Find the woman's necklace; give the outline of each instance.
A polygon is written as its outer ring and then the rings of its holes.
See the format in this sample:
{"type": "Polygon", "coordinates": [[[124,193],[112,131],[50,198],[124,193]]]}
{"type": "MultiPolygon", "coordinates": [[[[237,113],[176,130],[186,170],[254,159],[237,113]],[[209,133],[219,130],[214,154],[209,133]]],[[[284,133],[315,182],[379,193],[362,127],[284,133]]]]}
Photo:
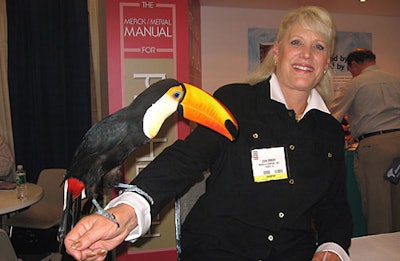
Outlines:
{"type": "Polygon", "coordinates": [[[299,122],[303,115],[303,113],[299,114],[295,113],[295,119],[298,123],[299,122]]]}
{"type": "Polygon", "coordinates": [[[298,123],[300,121],[308,104],[308,102],[304,108],[301,113],[295,113],[295,119],[298,123]]]}

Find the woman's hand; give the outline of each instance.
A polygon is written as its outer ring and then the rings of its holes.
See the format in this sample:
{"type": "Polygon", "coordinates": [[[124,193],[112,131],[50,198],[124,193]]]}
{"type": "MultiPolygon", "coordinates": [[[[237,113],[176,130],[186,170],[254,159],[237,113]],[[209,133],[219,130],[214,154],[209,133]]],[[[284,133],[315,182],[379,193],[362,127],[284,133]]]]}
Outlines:
{"type": "Polygon", "coordinates": [[[121,204],[107,210],[107,212],[112,212],[120,226],[119,227],[114,223],[101,215],[95,214],[82,218],[67,235],[64,242],[67,253],[74,257],[77,260],[93,260],[100,261],[105,259],[108,251],[117,247],[137,225],[137,217],[134,209],[128,205],[124,204],[121,204]]]}
{"type": "Polygon", "coordinates": [[[320,251],[315,253],[313,259],[310,261],[341,261],[340,257],[335,253],[327,251],[320,251]]]}

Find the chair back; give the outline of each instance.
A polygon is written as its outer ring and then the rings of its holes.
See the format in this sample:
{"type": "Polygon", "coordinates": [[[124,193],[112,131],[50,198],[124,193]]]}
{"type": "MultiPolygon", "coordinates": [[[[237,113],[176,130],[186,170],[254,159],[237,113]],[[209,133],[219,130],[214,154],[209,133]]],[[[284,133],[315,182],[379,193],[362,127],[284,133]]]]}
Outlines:
{"type": "Polygon", "coordinates": [[[16,261],[18,260],[14,249],[12,245],[8,235],[5,230],[1,229],[0,230],[0,260],[3,261],[16,261]]]}
{"type": "Polygon", "coordinates": [[[64,194],[63,191],[63,186],[60,186],[64,180],[64,176],[66,172],[66,169],[54,168],[47,169],[43,169],[40,173],[39,178],[37,184],[43,188],[44,194],[42,200],[36,204],[45,205],[51,209],[62,209],[63,199],[64,194]]]}

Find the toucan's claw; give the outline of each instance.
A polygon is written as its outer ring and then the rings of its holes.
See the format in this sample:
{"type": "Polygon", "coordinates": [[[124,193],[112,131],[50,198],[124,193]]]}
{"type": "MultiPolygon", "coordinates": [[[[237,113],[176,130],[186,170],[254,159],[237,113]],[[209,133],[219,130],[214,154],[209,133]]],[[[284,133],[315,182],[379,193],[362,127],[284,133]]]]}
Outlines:
{"type": "Polygon", "coordinates": [[[92,201],[93,205],[95,206],[97,210],[97,214],[99,214],[103,216],[117,225],[118,229],[120,226],[115,217],[113,213],[112,212],[108,212],[103,209],[97,201],[97,200],[93,198],[92,201]]]}

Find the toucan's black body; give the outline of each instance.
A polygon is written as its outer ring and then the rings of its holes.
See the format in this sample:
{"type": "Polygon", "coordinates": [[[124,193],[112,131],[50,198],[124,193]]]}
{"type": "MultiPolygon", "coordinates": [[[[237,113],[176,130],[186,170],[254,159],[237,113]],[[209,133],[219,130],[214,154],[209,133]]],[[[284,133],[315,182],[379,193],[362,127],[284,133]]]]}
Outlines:
{"type": "Polygon", "coordinates": [[[85,183],[86,192],[88,197],[91,197],[96,185],[98,184],[102,177],[115,168],[120,166],[127,157],[138,147],[147,143],[151,140],[143,134],[142,125],[143,117],[146,109],[155,101],[158,99],[172,86],[181,84],[173,79],[168,79],[153,84],[137,97],[130,105],[107,117],[93,126],[85,135],[82,142],[77,149],[71,164],[67,172],[66,179],[73,177],[77,178],[85,183]]]}
{"type": "Polygon", "coordinates": [[[75,153],[65,178],[68,182],[68,192],[75,194],[74,197],[68,196],[62,222],[60,226],[58,238],[61,244],[67,232],[77,223],[80,213],[80,206],[73,206],[73,202],[80,199],[79,195],[83,189],[83,187],[73,192],[74,188],[70,188],[73,180],[77,180],[84,188],[89,200],[101,193],[97,186],[104,188],[101,181],[107,176],[113,176],[107,185],[112,186],[120,182],[120,168],[124,161],[136,148],[149,142],[157,133],[166,117],[176,111],[186,118],[207,126],[217,131],[233,140],[237,133],[237,123],[226,108],[209,95],[201,94],[198,89],[188,84],[182,84],[173,79],[165,79],[152,84],[144,91],[128,106],[105,118],[93,126],[85,135],[75,153]],[[218,121],[219,127],[213,124],[218,121]],[[198,121],[197,114],[201,114],[198,121]],[[204,118],[206,123],[201,123],[204,118]],[[216,110],[218,114],[213,114],[216,110]],[[184,105],[185,101],[189,103],[184,105]],[[187,111],[191,112],[185,115],[187,111]]]}

